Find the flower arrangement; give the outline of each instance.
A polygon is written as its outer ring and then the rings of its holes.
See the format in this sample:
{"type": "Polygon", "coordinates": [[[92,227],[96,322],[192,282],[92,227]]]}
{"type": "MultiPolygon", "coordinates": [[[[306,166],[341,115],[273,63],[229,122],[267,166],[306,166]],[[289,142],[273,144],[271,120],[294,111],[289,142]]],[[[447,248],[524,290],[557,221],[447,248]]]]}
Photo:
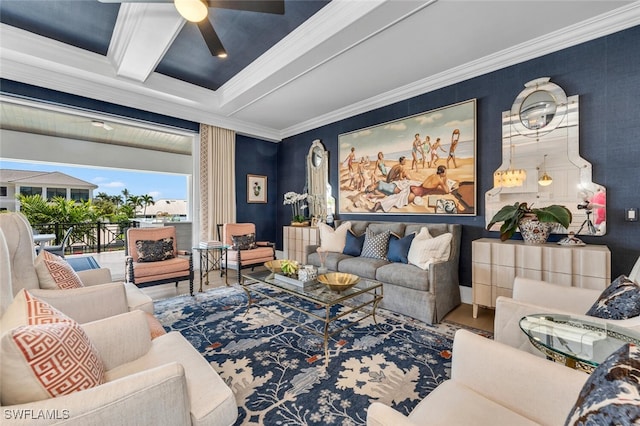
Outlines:
{"type": "Polygon", "coordinates": [[[307,193],[299,194],[295,192],[288,192],[284,194],[284,198],[283,205],[291,205],[292,209],[292,222],[304,222],[306,219],[305,215],[302,213],[308,206],[303,202],[307,199],[308,195],[307,193]]]}

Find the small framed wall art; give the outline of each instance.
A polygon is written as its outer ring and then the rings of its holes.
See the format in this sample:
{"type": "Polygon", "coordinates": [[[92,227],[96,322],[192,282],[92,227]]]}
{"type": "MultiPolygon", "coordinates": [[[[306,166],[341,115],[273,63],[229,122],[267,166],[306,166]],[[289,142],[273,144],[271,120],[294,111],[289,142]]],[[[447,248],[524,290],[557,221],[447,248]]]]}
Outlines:
{"type": "Polygon", "coordinates": [[[259,175],[247,174],[247,203],[267,203],[267,177],[259,175]]]}

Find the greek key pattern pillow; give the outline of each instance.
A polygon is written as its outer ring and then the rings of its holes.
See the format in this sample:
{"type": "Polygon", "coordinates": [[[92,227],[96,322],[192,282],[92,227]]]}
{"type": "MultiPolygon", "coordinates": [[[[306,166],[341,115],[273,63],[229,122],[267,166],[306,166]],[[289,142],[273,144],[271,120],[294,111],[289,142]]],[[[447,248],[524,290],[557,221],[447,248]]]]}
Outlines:
{"type": "Polygon", "coordinates": [[[632,280],[628,279],[625,275],[621,275],[607,287],[586,314],[592,316],[607,319],[619,320],[631,318],[640,315],[640,285],[632,280]]]}
{"type": "Polygon", "coordinates": [[[136,240],[136,248],[138,256],[138,262],[153,262],[166,260],[175,257],[173,246],[173,236],[159,240],[136,240]]]}
{"type": "Polygon", "coordinates": [[[368,227],[365,234],[365,238],[361,255],[363,257],[378,259],[387,260],[387,253],[389,244],[390,234],[388,230],[378,234],[374,234],[368,227]]]}

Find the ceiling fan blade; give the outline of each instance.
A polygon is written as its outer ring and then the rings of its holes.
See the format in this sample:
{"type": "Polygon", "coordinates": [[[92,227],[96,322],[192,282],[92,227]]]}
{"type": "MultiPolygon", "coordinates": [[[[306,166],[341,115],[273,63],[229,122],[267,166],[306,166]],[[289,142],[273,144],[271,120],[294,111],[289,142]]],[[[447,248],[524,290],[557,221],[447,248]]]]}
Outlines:
{"type": "Polygon", "coordinates": [[[208,0],[209,7],[218,8],[249,11],[284,15],[285,11],[285,0],[244,0],[240,1],[236,0],[208,0]]]}
{"type": "Polygon", "coordinates": [[[224,57],[226,56],[226,52],[222,44],[222,43],[208,18],[207,18],[197,24],[200,31],[210,51],[213,56],[224,57]]]}

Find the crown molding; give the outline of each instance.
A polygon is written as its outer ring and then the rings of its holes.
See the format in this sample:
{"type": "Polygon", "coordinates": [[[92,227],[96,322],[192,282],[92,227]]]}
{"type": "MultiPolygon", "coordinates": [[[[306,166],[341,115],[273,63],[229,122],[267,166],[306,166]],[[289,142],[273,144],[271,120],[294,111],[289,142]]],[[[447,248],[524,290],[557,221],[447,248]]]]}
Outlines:
{"type": "Polygon", "coordinates": [[[627,29],[640,24],[640,0],[607,13],[584,21],[501,51],[398,88],[389,91],[288,128],[281,130],[281,138],[283,139],[357,115],[445,87],[532,59],[627,29]]]}

